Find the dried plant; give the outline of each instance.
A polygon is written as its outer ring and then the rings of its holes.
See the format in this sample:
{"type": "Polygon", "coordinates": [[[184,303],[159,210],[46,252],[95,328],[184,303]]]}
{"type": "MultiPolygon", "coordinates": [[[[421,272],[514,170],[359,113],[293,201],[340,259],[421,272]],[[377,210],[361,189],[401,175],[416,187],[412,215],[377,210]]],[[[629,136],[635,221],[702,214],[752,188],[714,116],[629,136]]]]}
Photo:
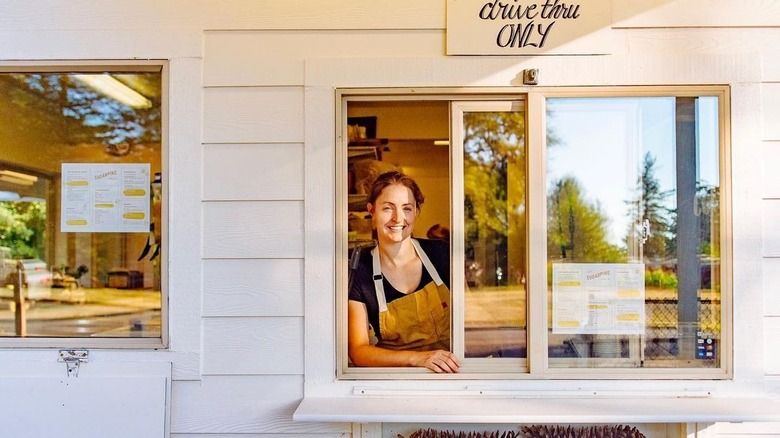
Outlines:
{"type": "MultiPolygon", "coordinates": [[[[541,425],[523,426],[521,432],[509,431],[482,432],[472,431],[466,432],[442,431],[431,429],[420,429],[412,433],[408,438],[645,438],[641,432],[634,427],[623,425],[609,425],[582,427],[541,425]]],[[[397,438],[404,438],[401,434],[397,438]]]]}

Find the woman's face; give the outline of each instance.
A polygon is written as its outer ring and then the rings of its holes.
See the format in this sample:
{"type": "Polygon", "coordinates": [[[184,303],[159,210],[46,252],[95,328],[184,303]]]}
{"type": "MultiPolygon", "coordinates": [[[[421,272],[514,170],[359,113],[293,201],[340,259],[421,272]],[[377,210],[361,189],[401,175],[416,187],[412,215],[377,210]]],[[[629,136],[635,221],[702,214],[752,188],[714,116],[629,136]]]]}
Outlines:
{"type": "Polygon", "coordinates": [[[402,241],[412,235],[414,223],[419,211],[416,206],[416,202],[411,189],[401,184],[394,184],[385,188],[376,199],[374,204],[368,204],[367,208],[372,217],[373,224],[376,230],[379,242],[389,243],[402,241]]]}

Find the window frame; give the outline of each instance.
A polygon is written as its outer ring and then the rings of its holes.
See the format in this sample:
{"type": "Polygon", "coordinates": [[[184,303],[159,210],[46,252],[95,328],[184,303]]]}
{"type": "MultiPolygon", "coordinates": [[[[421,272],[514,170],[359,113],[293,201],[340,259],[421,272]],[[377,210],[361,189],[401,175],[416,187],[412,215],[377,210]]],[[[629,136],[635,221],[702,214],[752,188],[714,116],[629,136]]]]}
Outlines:
{"type": "MultiPolygon", "coordinates": [[[[659,85],[571,87],[429,88],[336,88],[335,153],[335,210],[336,364],[336,378],[340,380],[419,379],[446,380],[508,379],[527,380],[570,379],[603,379],[608,380],[655,379],[725,380],[733,378],[733,288],[732,281],[733,257],[731,195],[731,174],[730,85],[659,85]],[[526,160],[527,208],[528,213],[526,226],[528,271],[527,368],[513,371],[502,365],[487,364],[474,368],[465,365],[458,375],[436,375],[429,372],[405,368],[366,368],[348,367],[346,343],[346,282],[347,262],[341,254],[346,254],[346,163],[347,141],[346,130],[347,102],[357,100],[446,100],[452,104],[456,102],[496,101],[525,100],[527,152],[526,160]],[[721,255],[721,325],[720,364],[714,368],[551,368],[548,356],[546,238],[546,99],[566,97],[649,97],[670,96],[683,97],[714,96],[718,98],[719,164],[721,195],[720,215],[721,255]]],[[[462,303],[463,289],[455,290],[457,282],[453,282],[453,306],[462,303]]],[[[451,169],[451,191],[462,183],[462,176],[451,169]]],[[[452,268],[452,276],[463,275],[463,268],[457,265],[452,268]]],[[[459,245],[453,244],[453,261],[462,260],[455,252],[459,245]]],[[[464,322],[454,315],[453,324],[464,322]]],[[[458,202],[451,195],[451,207],[458,202]]],[[[464,328],[453,327],[453,333],[464,328]]],[[[458,152],[451,149],[451,156],[458,152]]]]}
{"type": "Polygon", "coordinates": [[[109,72],[159,72],[161,76],[161,95],[160,99],[161,119],[161,157],[163,201],[161,211],[161,228],[160,269],[161,281],[160,302],[161,324],[159,337],[104,337],[100,338],[84,337],[0,337],[0,348],[30,349],[35,348],[79,348],[121,350],[141,349],[146,350],[163,350],[170,347],[170,326],[168,261],[170,252],[168,230],[169,204],[171,189],[169,183],[169,163],[170,61],[162,59],[129,60],[119,60],[39,61],[26,61],[0,62],[0,73],[86,73],[109,72]]]}

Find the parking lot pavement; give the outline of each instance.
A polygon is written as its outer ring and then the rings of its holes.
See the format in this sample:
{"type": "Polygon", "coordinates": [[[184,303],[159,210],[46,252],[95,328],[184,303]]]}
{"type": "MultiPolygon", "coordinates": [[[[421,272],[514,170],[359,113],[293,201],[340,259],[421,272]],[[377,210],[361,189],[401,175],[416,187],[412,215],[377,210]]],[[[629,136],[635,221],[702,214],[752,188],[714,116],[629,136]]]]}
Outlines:
{"type": "MultiPolygon", "coordinates": [[[[159,310],[161,306],[161,294],[157,291],[102,288],[92,289],[85,288],[69,289],[51,288],[44,293],[39,290],[35,292],[36,299],[26,301],[26,317],[28,321],[82,318],[136,313],[151,310],[159,310]]],[[[14,320],[15,315],[12,290],[10,296],[6,293],[0,294],[0,321],[14,320]]]]}

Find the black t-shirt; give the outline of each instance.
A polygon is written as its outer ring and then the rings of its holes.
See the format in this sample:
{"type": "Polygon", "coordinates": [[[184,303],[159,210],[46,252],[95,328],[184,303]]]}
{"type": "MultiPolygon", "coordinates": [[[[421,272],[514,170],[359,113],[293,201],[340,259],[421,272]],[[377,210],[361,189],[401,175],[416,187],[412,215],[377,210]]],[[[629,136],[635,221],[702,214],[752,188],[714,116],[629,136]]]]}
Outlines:
{"type": "MultiPolygon", "coordinates": [[[[377,337],[381,339],[379,331],[379,310],[373,278],[371,248],[363,248],[360,254],[358,266],[352,274],[352,286],[348,294],[348,299],[361,302],[366,304],[369,322],[374,329],[377,337]]],[[[449,288],[450,280],[450,266],[449,243],[440,240],[416,239],[425,253],[431,261],[445,285],[449,288]]],[[[387,303],[407,295],[397,290],[383,277],[384,290],[387,303]]],[[[423,265],[423,271],[419,285],[413,290],[417,291],[433,280],[423,265]]]]}

